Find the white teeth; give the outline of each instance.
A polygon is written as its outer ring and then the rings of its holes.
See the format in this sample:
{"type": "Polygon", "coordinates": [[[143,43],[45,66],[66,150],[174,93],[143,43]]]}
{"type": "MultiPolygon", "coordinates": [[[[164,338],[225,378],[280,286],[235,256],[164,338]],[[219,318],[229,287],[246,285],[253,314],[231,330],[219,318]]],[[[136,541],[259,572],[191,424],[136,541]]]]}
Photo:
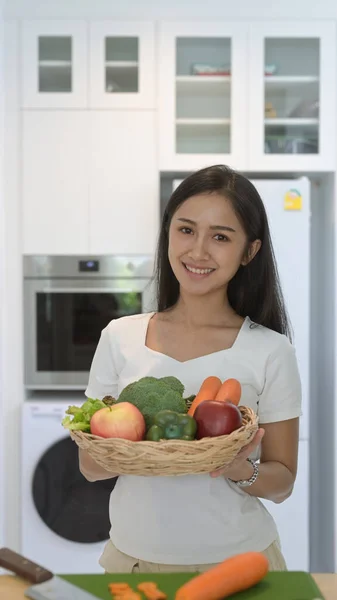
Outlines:
{"type": "Polygon", "coordinates": [[[215,269],[198,269],[190,267],[187,265],[185,265],[186,269],[191,272],[197,274],[207,274],[213,271],[215,269]]]}

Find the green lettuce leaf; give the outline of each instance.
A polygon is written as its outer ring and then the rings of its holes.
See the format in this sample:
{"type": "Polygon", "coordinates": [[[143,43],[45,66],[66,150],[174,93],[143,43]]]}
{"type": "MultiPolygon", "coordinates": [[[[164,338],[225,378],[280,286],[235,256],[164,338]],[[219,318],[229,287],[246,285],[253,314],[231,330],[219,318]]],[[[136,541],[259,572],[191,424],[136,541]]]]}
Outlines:
{"type": "Polygon", "coordinates": [[[69,430],[78,430],[87,432],[90,431],[90,421],[94,413],[107,406],[100,400],[96,399],[88,399],[81,407],[73,406],[69,406],[66,411],[66,415],[71,415],[63,417],[62,423],[63,427],[69,430]]]}

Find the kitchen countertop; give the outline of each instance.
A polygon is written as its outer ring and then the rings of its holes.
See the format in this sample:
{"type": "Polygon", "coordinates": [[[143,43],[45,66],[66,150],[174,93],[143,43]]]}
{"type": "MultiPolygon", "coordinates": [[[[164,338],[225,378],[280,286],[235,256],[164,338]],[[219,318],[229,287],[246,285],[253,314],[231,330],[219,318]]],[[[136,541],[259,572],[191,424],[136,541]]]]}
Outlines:
{"type": "MultiPolygon", "coordinates": [[[[2,575],[0,578],[0,598],[4,600],[25,600],[24,591],[30,584],[19,578],[11,575],[2,575]]],[[[313,577],[324,595],[326,600],[337,600],[337,574],[313,574],[313,577]]]]}

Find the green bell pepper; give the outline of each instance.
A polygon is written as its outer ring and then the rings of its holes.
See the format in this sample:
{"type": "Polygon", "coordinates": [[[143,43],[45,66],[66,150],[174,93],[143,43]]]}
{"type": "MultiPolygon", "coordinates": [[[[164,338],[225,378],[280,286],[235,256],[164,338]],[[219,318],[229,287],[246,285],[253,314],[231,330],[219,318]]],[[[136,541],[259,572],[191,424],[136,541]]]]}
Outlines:
{"type": "Polygon", "coordinates": [[[158,412],[153,419],[152,424],[147,433],[146,438],[149,441],[158,441],[161,439],[170,439],[193,440],[195,437],[197,430],[197,424],[194,418],[190,415],[179,413],[169,410],[163,410],[158,412]]]}

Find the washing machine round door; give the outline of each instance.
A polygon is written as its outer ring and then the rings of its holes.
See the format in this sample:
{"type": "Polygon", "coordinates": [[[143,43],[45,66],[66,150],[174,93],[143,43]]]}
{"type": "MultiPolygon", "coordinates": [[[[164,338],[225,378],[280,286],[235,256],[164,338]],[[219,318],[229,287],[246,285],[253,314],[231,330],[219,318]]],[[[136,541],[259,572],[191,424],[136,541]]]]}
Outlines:
{"type": "Polygon", "coordinates": [[[74,542],[85,543],[101,542],[108,539],[110,526],[109,517],[109,497],[117,478],[94,482],[88,482],[79,471],[78,456],[78,447],[69,436],[51,446],[41,457],[35,469],[32,484],[32,492],[34,504],[41,518],[50,529],[61,537],[74,542]]]}

